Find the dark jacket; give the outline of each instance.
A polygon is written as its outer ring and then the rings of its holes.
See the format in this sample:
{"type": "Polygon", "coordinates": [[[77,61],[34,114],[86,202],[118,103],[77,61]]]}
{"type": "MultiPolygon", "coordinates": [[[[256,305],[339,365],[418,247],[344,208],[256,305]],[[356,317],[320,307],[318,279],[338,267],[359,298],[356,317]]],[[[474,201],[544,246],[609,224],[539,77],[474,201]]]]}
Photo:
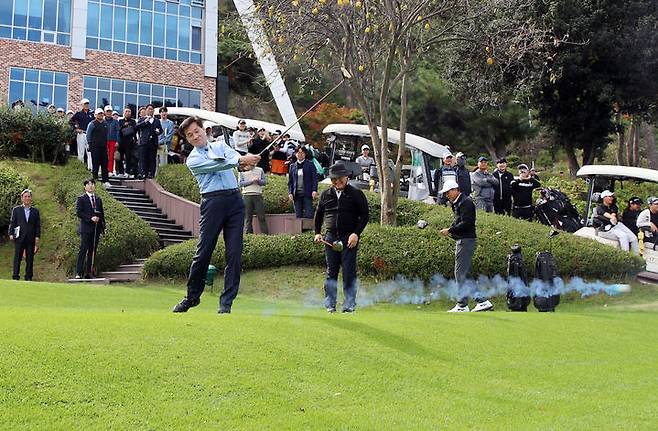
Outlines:
{"type": "Polygon", "coordinates": [[[107,130],[107,126],[105,122],[99,122],[95,120],[91,122],[87,128],[87,142],[90,148],[107,148],[107,138],[108,134],[107,130]]]}
{"type": "MultiPolygon", "coordinates": [[[[260,154],[268,146],[270,142],[262,139],[260,137],[256,137],[256,138],[252,140],[252,145],[248,149],[249,154],[260,154]]],[[[261,158],[256,166],[261,167],[265,173],[270,172],[270,154],[269,150],[261,154],[261,158]]]]}
{"type": "MultiPolygon", "coordinates": [[[[307,197],[311,197],[313,192],[317,192],[318,182],[317,170],[311,161],[305,160],[302,167],[303,172],[304,196],[307,197]]],[[[296,192],[298,180],[298,162],[290,163],[288,181],[288,192],[294,196],[296,192]]]]}
{"type": "Polygon", "coordinates": [[[80,129],[84,132],[86,132],[88,125],[94,120],[94,116],[93,112],[89,109],[86,113],[82,110],[75,113],[72,117],[70,121],[71,126],[76,127],[80,129]]]}
{"type": "Polygon", "coordinates": [[[40,229],[41,231],[40,215],[38,209],[34,207],[30,207],[29,221],[25,219],[24,207],[21,205],[13,208],[12,210],[8,232],[10,236],[14,234],[15,227],[20,227],[19,232],[19,236],[16,240],[17,244],[26,241],[29,243],[33,243],[35,239],[41,236],[40,229]]]}
{"type": "Polygon", "coordinates": [[[93,233],[96,225],[91,219],[95,215],[101,217],[97,225],[97,233],[103,233],[106,227],[103,206],[101,198],[96,193],[95,198],[96,206],[95,210],[92,206],[91,200],[87,193],[84,193],[77,198],[76,205],[76,215],[80,220],[80,224],[78,228],[78,233],[93,233]]]}
{"type": "Polygon", "coordinates": [[[148,145],[157,148],[159,144],[158,140],[158,136],[162,133],[162,128],[159,119],[154,118],[152,123],[147,121],[147,117],[143,117],[138,120],[136,125],[136,129],[140,132],[139,137],[138,145],[148,145]]]}
{"type": "Polygon", "coordinates": [[[508,171],[501,173],[497,168],[492,175],[499,180],[499,185],[496,187],[494,195],[494,202],[511,202],[512,198],[511,183],[514,179],[513,174],[508,171]]]}
{"type": "Polygon", "coordinates": [[[464,239],[476,239],[476,228],[475,224],[476,218],[476,209],[474,204],[470,197],[463,193],[461,193],[452,205],[454,216],[453,222],[449,229],[449,232],[454,240],[464,239]]]}
{"type": "Polygon", "coordinates": [[[623,213],[621,220],[622,223],[637,236],[639,232],[639,228],[637,226],[637,221],[638,217],[642,210],[634,211],[626,208],[623,213]]]}
{"type": "Polygon", "coordinates": [[[112,117],[108,118],[106,117],[105,121],[107,128],[107,141],[113,141],[118,142],[119,138],[119,122],[112,117]]]}
{"type": "Polygon", "coordinates": [[[367,199],[362,191],[348,184],[342,193],[339,200],[337,196],[336,189],[333,187],[322,192],[315,214],[314,221],[316,234],[320,234],[324,223],[327,232],[340,237],[347,236],[355,232],[359,237],[368,223],[369,215],[369,209],[367,199]]]}
{"type": "Polygon", "coordinates": [[[612,226],[612,223],[610,219],[604,216],[605,213],[613,214],[617,215],[617,219],[619,220],[619,216],[618,209],[617,205],[613,203],[609,206],[607,206],[602,203],[596,207],[596,215],[593,219],[593,226],[599,230],[606,231],[611,228],[607,226],[612,226]]]}
{"type": "Polygon", "coordinates": [[[512,194],[514,208],[528,208],[533,206],[533,200],[532,195],[534,189],[541,187],[541,183],[534,178],[531,177],[527,179],[522,179],[518,178],[513,180],[510,185],[512,194]]]}
{"type": "MultiPolygon", "coordinates": [[[[457,178],[457,182],[461,192],[470,195],[472,191],[471,178],[470,173],[463,164],[459,164],[456,168],[457,178]]],[[[461,158],[457,159],[461,161],[461,158]]]]}
{"type": "Polygon", "coordinates": [[[119,119],[119,143],[122,148],[130,147],[136,144],[136,122],[133,118],[127,119],[119,119]]]}

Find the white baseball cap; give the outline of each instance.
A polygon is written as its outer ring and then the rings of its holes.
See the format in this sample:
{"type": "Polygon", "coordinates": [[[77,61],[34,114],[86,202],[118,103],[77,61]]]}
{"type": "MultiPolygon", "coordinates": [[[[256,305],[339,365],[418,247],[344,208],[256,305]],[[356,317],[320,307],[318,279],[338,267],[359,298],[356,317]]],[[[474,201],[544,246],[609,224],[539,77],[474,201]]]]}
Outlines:
{"type": "Polygon", "coordinates": [[[454,189],[459,188],[459,187],[456,181],[451,179],[449,179],[444,182],[442,189],[438,192],[442,194],[445,193],[450,190],[454,189]]]}
{"type": "Polygon", "coordinates": [[[90,103],[89,99],[85,98],[83,98],[80,103],[82,104],[89,103],[90,103]]]}
{"type": "Polygon", "coordinates": [[[443,155],[443,159],[445,159],[449,157],[453,157],[453,154],[451,152],[447,152],[447,153],[443,155]]]}
{"type": "Polygon", "coordinates": [[[113,111],[113,107],[111,105],[107,105],[104,107],[104,111],[113,111]]]}
{"type": "Polygon", "coordinates": [[[104,112],[103,109],[99,108],[96,108],[94,112],[94,115],[101,114],[105,113],[104,112]]]}
{"type": "Polygon", "coordinates": [[[614,193],[609,190],[605,190],[600,194],[601,198],[610,197],[614,196],[614,193]]]}
{"type": "Polygon", "coordinates": [[[370,147],[366,144],[364,144],[363,146],[362,144],[361,150],[363,151],[364,149],[368,149],[369,151],[370,147]]]}

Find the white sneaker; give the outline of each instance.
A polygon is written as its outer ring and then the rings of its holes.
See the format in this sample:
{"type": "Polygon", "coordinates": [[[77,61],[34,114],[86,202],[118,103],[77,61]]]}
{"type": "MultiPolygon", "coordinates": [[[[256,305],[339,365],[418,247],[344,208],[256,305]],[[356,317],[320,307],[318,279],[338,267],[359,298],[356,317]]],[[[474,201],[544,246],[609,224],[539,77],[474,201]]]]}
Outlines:
{"type": "Polygon", "coordinates": [[[489,300],[487,300],[477,304],[472,311],[473,312],[478,312],[489,311],[493,310],[494,306],[489,300]]]}
{"type": "Polygon", "coordinates": [[[456,304],[453,308],[447,311],[448,313],[452,313],[469,312],[470,310],[468,306],[469,305],[463,306],[459,305],[461,304],[456,304]]]}
{"type": "Polygon", "coordinates": [[[107,182],[103,183],[103,185],[106,189],[107,188],[111,187],[111,183],[107,182]]]}

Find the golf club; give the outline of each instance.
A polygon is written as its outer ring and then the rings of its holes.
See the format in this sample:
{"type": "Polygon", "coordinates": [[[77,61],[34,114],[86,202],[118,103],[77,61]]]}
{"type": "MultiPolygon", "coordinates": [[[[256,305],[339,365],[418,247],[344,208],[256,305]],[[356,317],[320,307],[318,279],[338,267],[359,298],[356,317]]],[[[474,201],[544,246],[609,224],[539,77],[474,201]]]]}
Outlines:
{"type": "Polygon", "coordinates": [[[324,244],[332,248],[332,250],[336,251],[337,252],[341,252],[344,248],[343,242],[339,240],[332,242],[334,243],[329,242],[324,239],[319,240],[324,244]]]}
{"type": "Polygon", "coordinates": [[[289,131],[296,125],[309,113],[314,109],[343,84],[347,80],[352,79],[352,75],[345,67],[341,67],[342,80],[331,89],[321,98],[307,110],[292,124],[285,130],[274,140],[258,154],[259,156],[263,154],[267,151],[274,145],[289,131]]]}

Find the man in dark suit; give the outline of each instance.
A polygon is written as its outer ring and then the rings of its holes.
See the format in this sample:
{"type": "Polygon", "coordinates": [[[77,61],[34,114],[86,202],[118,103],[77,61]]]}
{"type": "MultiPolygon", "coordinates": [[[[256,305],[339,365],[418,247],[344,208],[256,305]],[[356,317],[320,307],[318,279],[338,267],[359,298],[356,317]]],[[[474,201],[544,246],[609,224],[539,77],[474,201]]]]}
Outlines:
{"type": "Polygon", "coordinates": [[[154,106],[150,104],[146,106],[146,117],[140,117],[135,127],[139,133],[138,147],[139,163],[139,174],[140,178],[154,178],[156,167],[156,161],[158,145],[158,137],[162,132],[162,127],[160,121],[153,116],[154,110],[154,106]]]}
{"type": "Polygon", "coordinates": [[[22,205],[13,208],[10,220],[9,231],[10,240],[15,241],[15,250],[12,279],[16,280],[20,280],[20,266],[24,254],[26,259],[25,278],[26,281],[31,281],[33,276],[33,262],[34,254],[38,252],[40,239],[40,215],[37,208],[32,207],[32,192],[28,189],[22,191],[21,196],[22,205]]]}
{"type": "Polygon", "coordinates": [[[76,203],[76,215],[80,220],[80,224],[78,230],[81,240],[79,252],[76,265],[76,280],[84,277],[90,278],[93,270],[92,265],[101,234],[105,231],[105,220],[103,206],[101,198],[95,195],[95,181],[91,179],[84,180],[85,193],[78,197],[76,203]]]}
{"type": "Polygon", "coordinates": [[[289,200],[294,202],[295,213],[297,218],[313,218],[313,199],[317,198],[318,182],[318,177],[316,168],[311,161],[307,160],[307,150],[302,145],[298,145],[295,151],[296,161],[290,164],[288,182],[289,200]]]}

